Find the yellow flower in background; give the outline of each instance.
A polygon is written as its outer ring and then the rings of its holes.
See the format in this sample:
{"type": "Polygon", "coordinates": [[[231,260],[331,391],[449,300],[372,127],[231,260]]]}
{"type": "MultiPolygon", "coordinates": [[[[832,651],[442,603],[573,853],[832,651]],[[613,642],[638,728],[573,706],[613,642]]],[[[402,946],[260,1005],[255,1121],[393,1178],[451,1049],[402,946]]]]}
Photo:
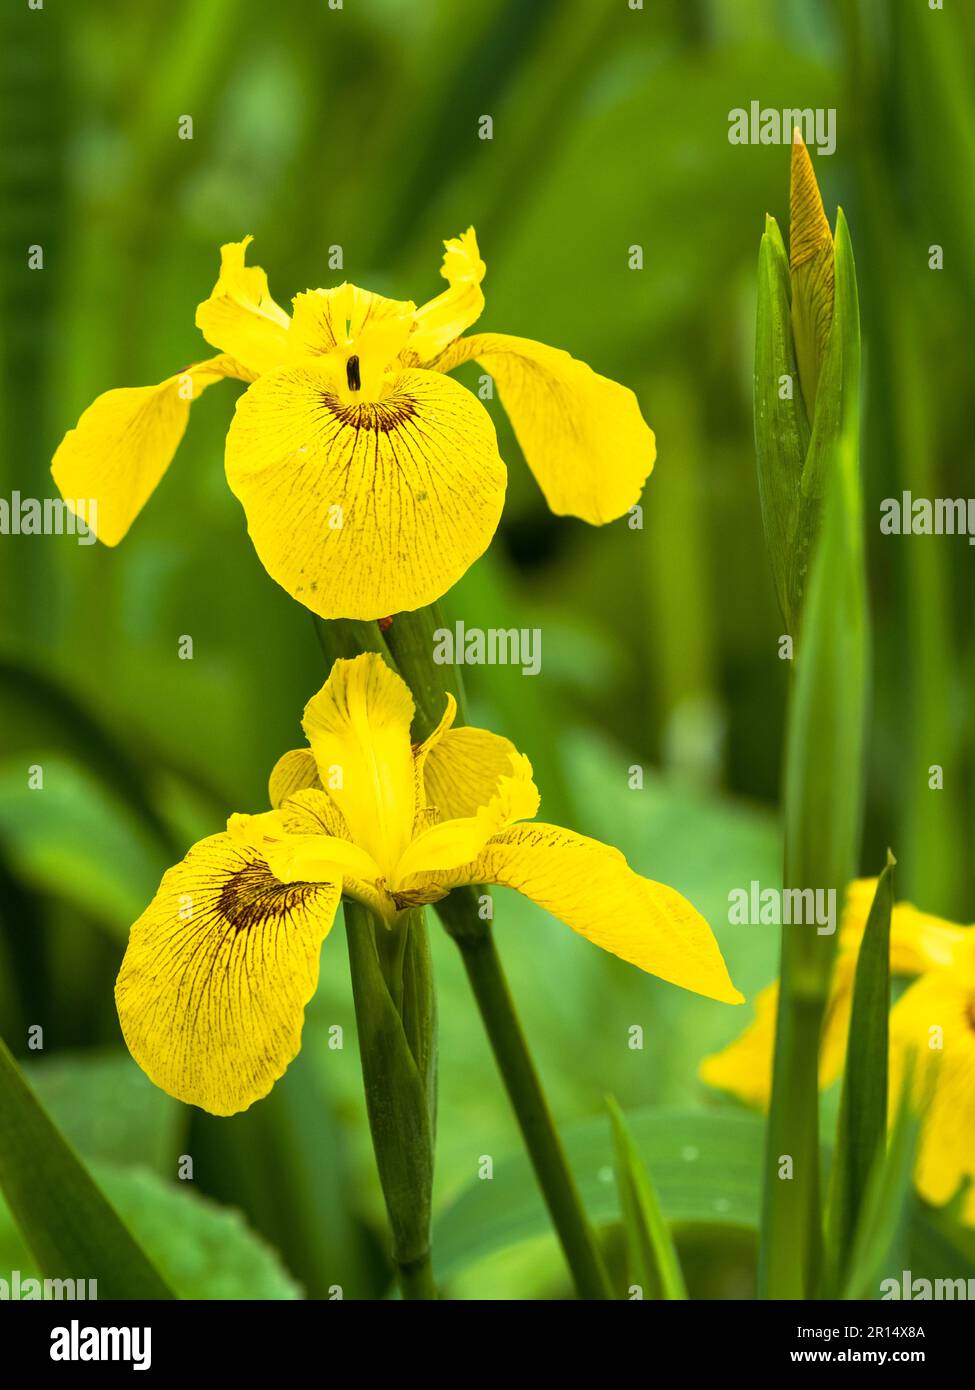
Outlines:
{"type": "Polygon", "coordinates": [[[151,905],[134,925],[116,987],[117,1008],[126,1041],[135,1060],[166,1092],[217,1114],[235,1114],[266,1094],[299,1050],[304,1009],[317,987],[319,952],[343,893],[369,906],[392,931],[407,909],[438,900],[455,886],[491,883],[520,891],[594,943],[653,975],[717,1000],[741,1003],[707,922],[679,892],[633,873],[620,851],[572,831],[531,821],[540,804],[529,763],[508,740],[480,728],[451,728],[456,706],[450,696],[441,725],[420,745],[411,744],[412,697],[406,684],[374,654],[336,662],[326,683],[305,707],[303,727],[311,747],[284,754],[269,778],[270,812],[230,817],[227,831],[203,840],[166,874],[151,905]]]}
{"type": "Polygon", "coordinates": [[[890,1015],[890,1093],[892,1105],[900,1094],[906,1075],[910,1072],[913,1100],[924,1117],[914,1176],[917,1189],[929,1203],[940,1207],[954,1198],[963,1182],[968,1182],[959,1213],[966,1224],[975,1225],[975,931],[969,929],[950,963],[936,965],[913,983],[896,1003],[890,1015]]]}
{"type": "MultiPolygon", "coordinates": [[[[756,1108],[767,1109],[770,1102],[778,985],[775,981],[754,998],[755,1018],[739,1037],[722,1050],[703,1059],[699,1069],[700,1079],[756,1108]]],[[[830,995],[820,1037],[819,1084],[825,1088],[838,1078],[844,1065],[857,955],[876,888],[876,878],[852,882],[847,890],[830,995]]],[[[952,965],[959,948],[969,939],[968,929],[924,913],[907,903],[895,904],[891,919],[891,971],[896,976],[913,977],[940,965],[952,965]]]]}
{"type": "MultiPolygon", "coordinates": [[[[975,930],[921,912],[908,903],[895,904],[891,919],[891,973],[900,977],[917,977],[893,1007],[890,1017],[890,1106],[893,1114],[913,1054],[912,1088],[916,1104],[925,1112],[915,1177],[917,1189],[929,1202],[940,1206],[954,1196],[964,1178],[975,1180],[975,930]]],[[[704,1059],[699,1069],[702,1080],[757,1108],[767,1109],[770,1100],[778,987],[775,982],[755,996],[756,1019],[725,1049],[704,1059]]],[[[876,880],[858,880],[848,890],[830,997],[820,1040],[819,1082],[824,1089],[840,1076],[845,1059],[857,955],[876,886],[876,880]]],[[[975,1184],[964,1198],[963,1219],[975,1224],[975,1184]]]]}
{"type": "Polygon", "coordinates": [[[51,468],[63,498],[97,501],[87,520],[102,541],[113,546],[122,539],[164,474],[186,428],[191,401],[217,380],[228,377],[247,382],[228,435],[225,462],[229,485],[244,507],[252,541],[269,575],[322,618],[372,619],[419,608],[443,595],[489,545],[501,514],[507,478],[490,417],[478,398],[445,373],[474,358],[492,375],[527,460],[552,510],[600,525],[620,517],[635,503],[655,461],[655,442],[631,391],[599,375],[566,353],[523,338],[492,333],[461,336],[482,314],[484,269],[473,228],[447,243],[441,273],[449,288],[418,309],[413,302],[392,300],[348,284],[296,294],[291,317],[270,296],[264,270],[244,265],[248,239],[222,247],[220,274],[212,294],[197,310],[196,324],[218,353],[151,387],[113,389],[98,398],[61,442],[51,468]]]}

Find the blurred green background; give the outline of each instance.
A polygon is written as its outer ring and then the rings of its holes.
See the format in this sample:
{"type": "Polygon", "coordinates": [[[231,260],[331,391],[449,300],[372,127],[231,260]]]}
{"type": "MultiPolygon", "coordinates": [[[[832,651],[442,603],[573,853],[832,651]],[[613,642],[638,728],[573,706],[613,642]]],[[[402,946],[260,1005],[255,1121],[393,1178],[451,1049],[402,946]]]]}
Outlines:
{"type": "MultiPolygon", "coordinates": [[[[162,380],[202,354],[192,315],[215,281],[220,243],[250,233],[276,299],[344,277],[327,271],[328,247],[343,247],[345,278],[401,299],[436,295],[442,239],[474,223],[488,269],[483,327],[559,345],[636,390],[659,443],[640,531],[621,521],[601,531],[548,514],[497,402],[492,405],[511,475],[505,516],[492,548],[445,601],[448,615],[478,626],[542,628],[542,674],[495,666],[465,671],[473,719],[508,734],[534,761],[544,816],[620,845],[636,869],[681,888],[711,919],[736,981],[750,996],[776,973],[775,929],[727,925],[727,892],[780,874],[776,813],[786,680],[755,485],[750,402],[755,266],[766,211],[787,222],[788,150],[728,143],[728,112],[740,106],[836,108],[837,153],[814,158],[829,216],[841,202],[850,222],[860,281],[866,369],[865,509],[875,636],[869,801],[862,870],[875,873],[889,843],[898,855],[898,896],[963,922],[975,917],[972,844],[972,553],[962,538],[880,537],[879,502],[890,495],[968,496],[975,401],[970,329],[975,308],[975,5],[914,0],[645,0],[361,0],[332,11],[325,0],[48,0],[39,12],[10,0],[0,18],[0,497],[53,495],[48,463],[62,434],[101,390],[162,380]],[[43,245],[44,271],[27,269],[27,246],[43,245]],[[928,269],[930,245],[944,246],[944,270],[928,269]],[[928,790],[930,765],[944,767],[944,790],[928,790]],[[482,114],[494,119],[493,141],[476,136],[482,114]],[[193,116],[193,140],[176,138],[181,116],[193,116]]],[[[0,1029],[59,1120],[181,1290],[203,1296],[382,1295],[388,1288],[380,1201],[365,1127],[342,928],[328,940],[301,1057],[268,1100],[231,1122],[188,1111],[152,1088],[122,1049],[111,990],[128,931],[167,866],[235,810],[263,810],[269,767],[298,742],[300,709],[325,676],[310,617],[263,573],[222,473],[222,443],[239,386],[227,382],[198,403],[176,462],[117,551],[63,537],[0,537],[0,1029]],[[176,1179],[179,1155],[194,1157],[193,1187],[176,1179]],[[27,1050],[28,1027],[44,1027],[43,1058],[27,1050]],[[43,791],[28,789],[29,766],[43,766],[43,791]]],[[[559,1122],[580,1124],[575,1151],[590,1202],[613,1206],[602,1098],[611,1091],[637,1120],[674,1209],[694,1224],[681,1239],[693,1291],[708,1297],[749,1291],[759,1125],[696,1081],[698,1059],[737,1033],[748,1016],[639,976],[509,893],[497,895],[496,933],[559,1122]]],[[[453,1297],[562,1296],[568,1285],[516,1155],[518,1139],[450,943],[432,923],[441,1003],[441,1098],[437,1188],[439,1269],[453,1297]],[[495,1184],[476,1182],[481,1155],[498,1163],[495,1184]]],[[[0,1269],[28,1261],[0,1212],[0,1269]]]]}

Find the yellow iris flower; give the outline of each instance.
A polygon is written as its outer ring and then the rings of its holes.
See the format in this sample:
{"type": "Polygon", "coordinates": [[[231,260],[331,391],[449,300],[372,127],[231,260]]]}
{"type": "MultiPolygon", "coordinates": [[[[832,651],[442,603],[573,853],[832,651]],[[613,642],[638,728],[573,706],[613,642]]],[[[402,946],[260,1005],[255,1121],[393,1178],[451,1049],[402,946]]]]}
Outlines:
{"type": "Polygon", "coordinates": [[[419,308],[347,284],[295,295],[291,317],[270,297],[265,271],[244,265],[248,239],[222,247],[220,276],[210,297],[197,308],[196,325],[219,354],[151,387],[114,389],[98,397],[64,438],[53,459],[52,474],[64,498],[97,501],[87,518],[101,541],[113,546],[122,539],[164,474],[186,428],[191,401],[220,378],[246,381],[226,443],[227,482],[244,507],[251,539],[265,568],[290,594],[321,616],[370,620],[430,604],[448,590],[489,545],[501,515],[507,477],[490,417],[478,398],[445,373],[474,358],[492,375],[528,462],[552,510],[600,525],[622,516],[636,501],[655,461],[655,442],[632,391],[597,374],[567,353],[523,338],[493,333],[461,336],[482,314],[484,266],[473,229],[447,242],[441,272],[449,288],[419,308]]]}
{"type": "Polygon", "coordinates": [[[741,1002],[707,922],[679,892],[633,873],[620,851],[566,829],[530,821],[540,805],[529,762],[507,739],[478,728],[451,728],[456,706],[449,695],[442,724],[420,745],[410,743],[414,704],[408,687],[377,655],[337,661],[326,683],[305,707],[303,727],[311,747],[284,754],[270,776],[271,812],[230,817],[227,831],[200,842],[165,876],[151,905],[134,925],[117,983],[116,1000],[124,1036],[135,1061],[168,1093],[217,1114],[235,1114],[266,1094],[299,1050],[304,1009],[317,987],[320,949],[343,893],[368,905],[392,931],[404,910],[438,900],[455,886],[491,883],[519,890],[596,944],[664,980],[724,1002],[741,1002]]]}
{"type": "MultiPolygon", "coordinates": [[[[974,1181],[964,1200],[963,1219],[975,1222],[975,930],[942,920],[901,902],[892,911],[890,966],[894,976],[916,977],[892,1009],[890,1017],[890,1093],[892,1106],[896,1106],[910,1056],[914,1055],[913,1084],[916,1098],[926,1111],[914,1181],[927,1201],[940,1206],[954,1196],[965,1177],[974,1181]]],[[[775,982],[755,996],[755,1019],[735,1041],[700,1064],[701,1079],[757,1108],[767,1109],[770,1101],[778,986],[775,982]]],[[[819,1081],[823,1089],[839,1078],[845,1059],[857,956],[877,880],[858,880],[848,890],[830,996],[820,1040],[819,1081]]]]}

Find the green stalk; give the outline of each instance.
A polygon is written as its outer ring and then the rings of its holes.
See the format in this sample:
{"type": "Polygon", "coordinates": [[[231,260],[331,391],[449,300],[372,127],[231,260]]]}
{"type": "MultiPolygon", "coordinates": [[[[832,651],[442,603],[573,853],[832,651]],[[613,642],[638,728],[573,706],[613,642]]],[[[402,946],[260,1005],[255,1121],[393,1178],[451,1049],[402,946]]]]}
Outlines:
{"type": "MultiPolygon", "coordinates": [[[[435,908],[459,950],[495,1059],[580,1298],[605,1299],[614,1297],[597,1239],[588,1220],[541,1085],[495,946],[490,924],[479,916],[477,891],[472,888],[455,890],[435,908]]],[[[440,722],[448,689],[458,703],[458,724],[466,721],[465,698],[459,671],[452,665],[438,665],[433,662],[434,632],[446,625],[438,604],[415,612],[397,615],[384,634],[384,641],[398,669],[412,689],[417,707],[415,734],[422,739],[440,722]]]]}
{"type": "MultiPolygon", "coordinates": [[[[834,921],[856,867],[864,784],[863,758],[868,638],[859,483],[859,318],[855,271],[848,230],[841,210],[831,239],[805,153],[793,150],[793,213],[792,242],[794,275],[787,277],[782,240],[772,223],[763,238],[756,351],[756,439],[765,529],[782,612],[790,632],[797,635],[794,678],[788,710],[784,797],[784,888],[833,894],[834,921]],[[798,398],[779,395],[778,384],[795,375],[794,324],[821,323],[822,304],[835,283],[830,330],[816,367],[810,432],[798,398]],[[796,297],[808,296],[808,314],[796,313],[796,297]],[[833,265],[823,266],[828,246],[833,265]]],[[[772,1093],[767,1130],[758,1296],[801,1300],[816,1296],[821,1276],[823,1243],[819,1139],[818,1055],[822,1022],[829,996],[836,937],[808,920],[783,927],[772,1093]]]]}
{"type": "Polygon", "coordinates": [[[587,1216],[550,1111],[519,1020],[488,923],[478,917],[476,890],[456,890],[435,906],[447,930],[458,947],[497,1064],[550,1215],[580,1298],[597,1300],[612,1299],[613,1293],[598,1242],[587,1216]]]}
{"type": "Polygon", "coordinates": [[[411,912],[393,929],[388,928],[362,906],[347,900],[344,909],[364,1089],[373,1145],[392,1236],[392,1256],[403,1299],[432,1299],[437,1297],[431,1268],[430,1243],[436,1100],[436,1019],[428,945],[422,911],[411,912]]]}

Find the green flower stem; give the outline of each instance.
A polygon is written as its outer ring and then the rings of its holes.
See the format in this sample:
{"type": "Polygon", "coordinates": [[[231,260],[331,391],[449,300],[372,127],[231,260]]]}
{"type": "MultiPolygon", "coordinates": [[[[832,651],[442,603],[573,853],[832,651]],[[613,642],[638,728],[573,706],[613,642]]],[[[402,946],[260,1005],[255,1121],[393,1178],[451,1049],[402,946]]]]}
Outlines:
{"type": "Polygon", "coordinates": [[[435,906],[446,928],[458,947],[497,1063],[531,1161],[580,1298],[589,1299],[612,1299],[613,1293],[597,1239],[590,1224],[549,1109],[522,1030],[488,923],[478,917],[475,889],[456,890],[435,906]]]}
{"type": "Polygon", "coordinates": [[[430,1262],[430,1242],[436,1101],[436,1015],[427,939],[422,911],[410,912],[392,931],[359,904],[347,901],[344,908],[363,1082],[375,1156],[392,1234],[392,1255],[403,1299],[431,1299],[437,1297],[430,1262]]]}

